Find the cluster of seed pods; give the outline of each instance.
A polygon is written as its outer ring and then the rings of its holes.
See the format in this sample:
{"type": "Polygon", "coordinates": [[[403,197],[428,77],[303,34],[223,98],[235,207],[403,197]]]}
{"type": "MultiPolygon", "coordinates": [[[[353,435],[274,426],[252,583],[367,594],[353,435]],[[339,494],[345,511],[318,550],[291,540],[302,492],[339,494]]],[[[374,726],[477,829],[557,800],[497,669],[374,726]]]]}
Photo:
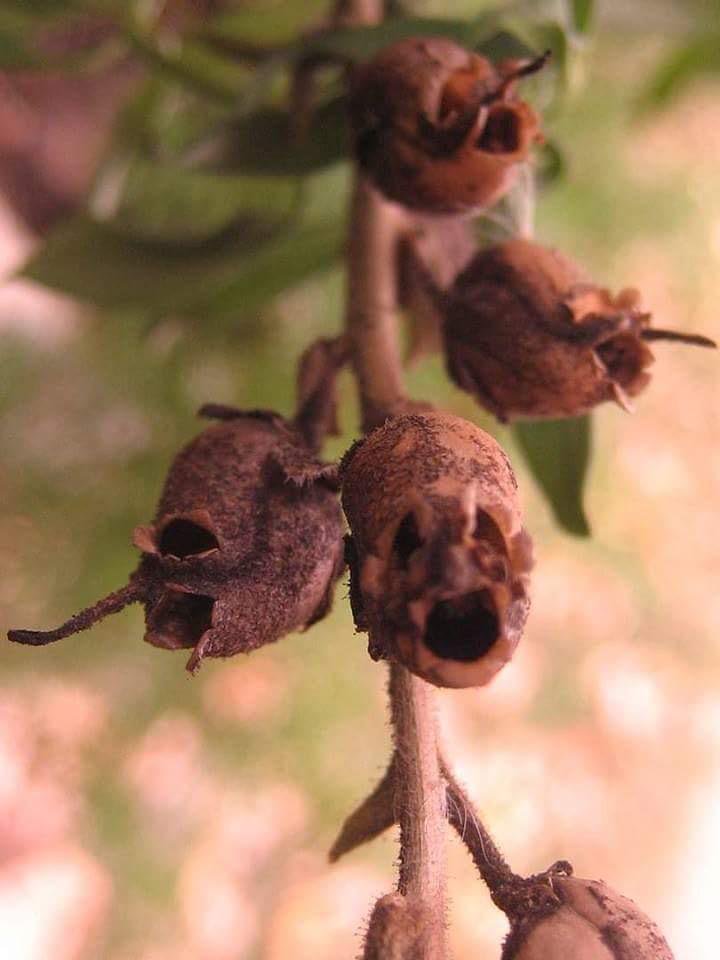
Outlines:
{"type": "MultiPolygon", "coordinates": [[[[205,658],[248,652],[316,622],[329,610],[336,581],[349,566],[351,604],[357,630],[368,633],[371,657],[397,661],[430,683],[448,688],[487,684],[513,655],[528,616],[532,546],[522,521],[516,481],[507,456],[493,438],[463,418],[429,410],[392,417],[347,452],[339,467],[322,463],[317,457],[322,419],[335,411],[332,376],[292,422],[268,411],[242,411],[210,405],[201,412],[215,421],[186,446],[171,465],[153,523],[136,528],[133,539],[142,557],[126,585],[52,631],[13,630],[8,637],[19,643],[43,645],[84,629],[135,601],[145,606],[146,641],[161,648],[190,650],[189,669],[194,672],[205,658]]],[[[502,421],[518,417],[572,417],[611,399],[625,407],[649,383],[650,342],[663,339],[713,346],[707,338],[654,328],[634,289],[614,295],[592,283],[567,257],[525,238],[476,251],[448,285],[432,290],[450,377],[502,421]]],[[[494,64],[444,38],[415,38],[394,44],[354,72],[348,101],[357,167],[387,199],[422,215],[422,230],[433,230],[433,217],[464,216],[487,208],[510,190],[540,133],[539,116],[516,93],[519,80],[543,67],[547,57],[494,64]]],[[[571,956],[591,960],[639,960],[672,956],[656,929],[620,896],[597,882],[555,877],[553,909],[517,914],[502,956],[508,960],[554,960],[571,956]],[[638,945],[626,931],[638,929],[647,945],[638,945]]],[[[393,897],[381,900],[372,921],[376,960],[413,953],[407,917],[418,930],[423,920],[412,905],[393,897]]]]}

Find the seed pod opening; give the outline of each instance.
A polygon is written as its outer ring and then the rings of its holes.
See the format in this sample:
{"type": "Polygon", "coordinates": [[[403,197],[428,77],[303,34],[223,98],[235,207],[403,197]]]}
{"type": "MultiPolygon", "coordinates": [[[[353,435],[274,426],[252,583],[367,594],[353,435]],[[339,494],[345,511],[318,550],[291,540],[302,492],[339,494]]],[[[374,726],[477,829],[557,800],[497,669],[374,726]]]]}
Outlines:
{"type": "Polygon", "coordinates": [[[349,105],[356,155],[361,168],[387,197],[411,208],[431,213],[452,214],[472,211],[495,203],[513,184],[519,163],[525,160],[534,141],[540,139],[538,118],[529,105],[515,96],[516,80],[543,67],[547,56],[531,61],[507,61],[498,65],[444,38],[409,38],[391,45],[368,63],[357,68],[352,79],[349,105]]]}
{"type": "Polygon", "coordinates": [[[146,641],[164,649],[193,649],[188,668],[195,671],[204,657],[222,657],[249,651],[320,620],[330,607],[334,585],[343,568],[343,522],[334,482],[297,430],[276,414],[210,406],[202,412],[221,421],[199,434],[177,455],[169,471],[153,524],[137,527],[132,538],[143,556],[127,587],[77,615],[54,632],[10,631],[10,640],[39,646],[83,630],[134,601],[145,605],[146,641]]]}
{"type": "Polygon", "coordinates": [[[615,296],[593,284],[578,266],[556,251],[520,238],[479,252],[456,279],[444,299],[444,339],[448,369],[453,379],[503,422],[519,417],[550,418],[581,415],[608,399],[630,410],[630,399],[640,393],[651,379],[648,369],[654,358],[649,342],[664,339],[711,347],[716,345],[706,337],[652,328],[649,314],[641,309],[639,292],[628,288],[615,296]]]}
{"type": "Polygon", "coordinates": [[[342,464],[342,500],[352,535],[347,554],[351,577],[351,600],[357,629],[370,631],[369,649],[373,658],[394,658],[435,685],[461,687],[486,684],[512,655],[522,633],[529,605],[527,590],[532,545],[522,526],[514,474],[499,444],[473,424],[447,413],[408,414],[388,421],[349,451],[342,464]]]}
{"type": "Polygon", "coordinates": [[[658,926],[629,899],[616,892],[603,882],[572,877],[553,876],[552,889],[556,899],[555,905],[515,918],[502,953],[502,960],[590,960],[673,960],[673,955],[658,926]]]}

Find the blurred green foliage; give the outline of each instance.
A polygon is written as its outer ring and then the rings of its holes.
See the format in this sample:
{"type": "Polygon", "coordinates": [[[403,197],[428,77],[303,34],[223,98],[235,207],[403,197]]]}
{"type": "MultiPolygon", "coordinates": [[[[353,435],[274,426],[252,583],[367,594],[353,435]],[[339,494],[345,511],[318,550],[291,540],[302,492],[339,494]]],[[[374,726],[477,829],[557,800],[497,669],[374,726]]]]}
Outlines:
{"type": "MultiPolygon", "coordinates": [[[[90,10],[117,19],[118,31],[103,41],[106,57],[140,52],[148,69],[121,119],[85,209],[53,231],[23,273],[96,306],[95,318],[53,355],[3,337],[3,377],[0,383],[0,428],[4,451],[0,485],[6,509],[6,585],[16,626],[50,625],[124,581],[137,560],[128,538],[134,524],[150,519],[169,460],[197,429],[193,411],[203,400],[292,409],[294,363],[308,340],[340,330],[343,305],[342,258],[349,176],[339,68],[320,77],[318,109],[307,140],[295,143],[289,106],[289,66],[297,60],[296,30],[317,20],[325,5],[290,2],[215,19],[181,41],[180,54],[170,57],[153,24],[126,24],[127,3],[6,3],[0,22],[0,53],[7,68],[45,57],[33,43],[34,31],[90,10]],[[224,29],[231,44],[217,42],[224,29]]],[[[176,862],[149,843],[120,771],[126,754],[160,711],[176,711],[203,718],[214,763],[249,781],[277,771],[305,785],[313,799],[314,830],[326,841],[380,764],[377,745],[386,737],[380,709],[367,709],[380,681],[350,623],[347,604],[338,603],[332,618],[305,634],[253,656],[278,661],[292,678],[287,710],[261,729],[227,728],[203,707],[203,678],[189,682],[177,657],[141,644],[141,613],[136,608],[86,634],[40,653],[4,645],[1,664],[10,683],[30,683],[45,675],[77,676],[113,697],[110,727],[94,748],[86,778],[92,809],[85,826],[89,847],[101,850],[117,881],[113,939],[127,946],[157,908],[170,908],[176,862]]],[[[679,258],[687,256],[686,284],[696,285],[698,234],[693,233],[692,206],[670,174],[654,181],[630,174],[619,164],[642,85],[631,55],[645,47],[644,35],[599,29],[588,85],[580,85],[582,32],[601,15],[586,3],[535,5],[540,15],[516,32],[494,18],[485,35],[472,20],[473,42],[512,36],[541,48],[550,6],[568,18],[550,18],[563,42],[565,92],[548,131],[562,151],[564,167],[538,205],[539,237],[566,247],[616,280],[628,282],[615,256],[629,238],[666,237],[679,258]]],[[[412,392],[481,422],[525,453],[561,524],[578,534],[586,527],[583,498],[589,449],[589,421],[528,425],[505,432],[450,386],[438,358],[431,358],[409,374],[412,392]]],[[[571,722],[586,708],[570,669],[558,669],[542,684],[530,705],[533,717],[571,722]]],[[[596,418],[595,482],[589,477],[591,506],[614,495],[603,448],[616,412],[603,409],[596,418]]],[[[351,382],[342,380],[343,436],[332,441],[327,454],[337,457],[352,438],[356,421],[351,382]]],[[[552,544],[557,531],[528,493],[538,540],[552,544]]],[[[558,75],[534,81],[533,94],[543,107],[558,90],[558,75]]],[[[680,33],[656,51],[663,71],[689,35],[680,33]]],[[[646,590],[645,572],[628,564],[628,578],[646,590]]],[[[582,646],[573,630],[561,639],[567,650],[582,646]]],[[[667,91],[691,74],[676,70],[667,91]]],[[[608,546],[583,546],[596,560],[608,546]]],[[[65,58],[66,69],[78,70],[78,54],[65,58]]],[[[345,30],[336,42],[356,43],[345,30]]]]}

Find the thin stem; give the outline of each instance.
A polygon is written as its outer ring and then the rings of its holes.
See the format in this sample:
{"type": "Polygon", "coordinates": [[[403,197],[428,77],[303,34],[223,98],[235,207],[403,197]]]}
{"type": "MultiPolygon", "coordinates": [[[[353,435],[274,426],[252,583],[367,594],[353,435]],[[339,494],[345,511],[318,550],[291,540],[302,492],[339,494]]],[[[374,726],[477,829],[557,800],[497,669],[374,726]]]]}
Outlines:
{"type": "Polygon", "coordinates": [[[348,247],[349,264],[346,320],[363,414],[363,428],[368,430],[382,423],[387,417],[401,408],[406,398],[401,367],[401,359],[397,320],[399,295],[398,272],[399,245],[412,219],[401,208],[385,200],[365,179],[357,175],[352,201],[348,247]]]}
{"type": "Polygon", "coordinates": [[[447,956],[445,921],[446,888],[445,821],[445,786],[438,757],[436,711],[432,688],[424,681],[416,677],[400,664],[391,662],[389,688],[396,755],[396,813],[400,828],[400,865],[398,889],[401,894],[422,905],[432,918],[419,960],[441,960],[447,956]]]}

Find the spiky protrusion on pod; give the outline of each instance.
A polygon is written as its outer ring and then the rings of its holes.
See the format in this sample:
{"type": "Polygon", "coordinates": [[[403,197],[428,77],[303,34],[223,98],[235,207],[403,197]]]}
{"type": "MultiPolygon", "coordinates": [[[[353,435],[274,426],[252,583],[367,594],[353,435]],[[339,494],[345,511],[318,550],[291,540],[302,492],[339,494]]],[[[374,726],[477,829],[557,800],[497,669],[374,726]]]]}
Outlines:
{"type": "Polygon", "coordinates": [[[460,417],[435,412],[400,416],[386,422],[348,452],[341,465],[342,501],[351,531],[347,553],[351,576],[351,601],[357,629],[369,631],[371,657],[396,659],[415,673],[439,686],[462,687],[486,684],[511,657],[520,638],[528,610],[528,573],[532,564],[530,539],[522,526],[515,479],[506,455],[492,437],[460,417]]]}
{"type": "Polygon", "coordinates": [[[630,410],[630,398],[640,393],[650,380],[648,368],[654,359],[649,342],[663,339],[713,347],[713,341],[701,336],[651,328],[649,314],[641,310],[639,292],[628,288],[615,296],[592,283],[576,264],[553,249],[522,239],[516,239],[478,252],[443,297],[445,355],[450,374],[460,387],[475,395],[479,403],[504,422],[518,417],[549,418],[582,415],[598,404],[611,400],[630,410]]]}
{"type": "Polygon", "coordinates": [[[200,413],[220,421],[202,432],[177,455],[169,471],[153,524],[136,528],[132,539],[143,555],[127,586],[67,621],[57,630],[44,632],[19,630],[9,632],[11,641],[40,646],[85,629],[134,601],[145,605],[146,641],[164,649],[193,649],[187,668],[194,671],[204,657],[223,657],[252,650],[321,619],[330,607],[334,585],[343,568],[343,521],[331,468],[319,462],[299,432],[279,415],[263,411],[246,412],[208,404],[200,413]]]}
{"type": "Polygon", "coordinates": [[[532,143],[540,138],[538,117],[529,105],[515,96],[516,80],[541,68],[548,56],[526,61],[505,61],[497,65],[447,39],[422,37],[402,40],[389,46],[368,63],[358,67],[353,74],[349,101],[356,156],[361,168],[385,196],[415,210],[438,214],[466,213],[492,205],[513,185],[519,164],[526,159],[532,143]]]}

